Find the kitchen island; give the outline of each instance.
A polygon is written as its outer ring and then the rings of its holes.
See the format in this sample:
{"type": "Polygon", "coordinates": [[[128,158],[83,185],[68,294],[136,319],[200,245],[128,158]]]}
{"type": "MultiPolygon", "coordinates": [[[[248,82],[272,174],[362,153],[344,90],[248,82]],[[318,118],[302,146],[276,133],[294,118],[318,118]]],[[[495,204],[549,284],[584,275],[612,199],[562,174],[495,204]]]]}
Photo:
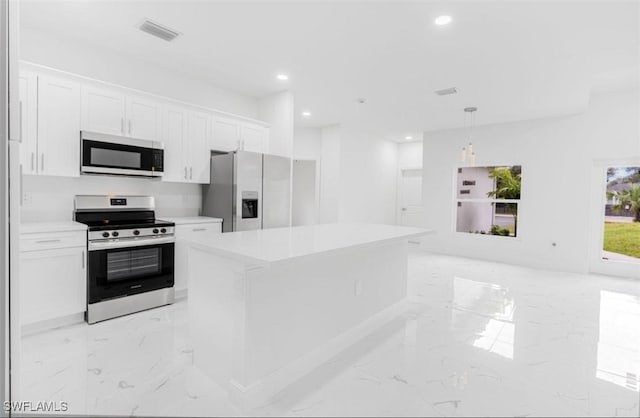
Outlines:
{"type": "Polygon", "coordinates": [[[189,244],[189,316],[194,353],[194,364],[227,390],[232,400],[242,407],[252,407],[265,402],[275,394],[402,313],[406,308],[408,240],[431,232],[423,229],[385,225],[355,224],[327,224],[229,233],[194,238],[189,244]]]}

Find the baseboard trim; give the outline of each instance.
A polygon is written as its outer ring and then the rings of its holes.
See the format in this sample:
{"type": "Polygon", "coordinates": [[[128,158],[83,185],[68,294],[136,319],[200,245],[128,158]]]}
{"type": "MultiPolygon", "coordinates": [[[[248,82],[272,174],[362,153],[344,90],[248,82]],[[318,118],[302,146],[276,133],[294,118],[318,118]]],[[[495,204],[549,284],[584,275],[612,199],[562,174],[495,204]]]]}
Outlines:
{"type": "Polygon", "coordinates": [[[85,312],[78,313],[56,318],[37,322],[21,326],[21,336],[27,336],[32,335],[57,328],[83,323],[85,322],[85,312]]]}

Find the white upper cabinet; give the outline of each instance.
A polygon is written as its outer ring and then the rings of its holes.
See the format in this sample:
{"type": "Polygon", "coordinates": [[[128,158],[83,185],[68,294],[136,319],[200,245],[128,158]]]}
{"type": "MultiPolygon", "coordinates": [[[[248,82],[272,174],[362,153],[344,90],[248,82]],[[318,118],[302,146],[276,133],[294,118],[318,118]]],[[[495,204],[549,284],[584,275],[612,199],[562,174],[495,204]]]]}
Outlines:
{"type": "Polygon", "coordinates": [[[158,141],[161,140],[161,125],[162,106],[161,102],[154,100],[136,96],[126,96],[126,135],[131,137],[158,141]]]}
{"type": "Polygon", "coordinates": [[[241,149],[257,152],[268,152],[269,129],[259,122],[217,112],[133,90],[48,69],[24,62],[20,73],[21,161],[23,173],[64,176],[79,176],[80,154],[80,130],[163,142],[164,148],[164,181],[207,184],[210,179],[210,150],[229,152],[241,149]]]}
{"type": "Polygon", "coordinates": [[[213,117],[212,126],[211,149],[217,151],[222,151],[227,152],[239,149],[240,133],[240,126],[238,122],[230,119],[213,117]]]}
{"type": "Polygon", "coordinates": [[[165,106],[163,121],[164,162],[163,181],[184,182],[188,180],[188,168],[184,162],[183,153],[183,144],[186,140],[187,134],[187,110],[183,107],[174,105],[169,105],[165,106]]]}
{"type": "Polygon", "coordinates": [[[268,152],[268,129],[262,126],[248,123],[243,123],[240,127],[240,138],[243,150],[261,153],[268,152]]]}
{"type": "Polygon", "coordinates": [[[163,113],[163,121],[164,160],[165,168],[163,177],[164,181],[195,183],[208,183],[210,175],[209,165],[211,148],[210,144],[211,116],[207,113],[191,109],[179,104],[167,104],[163,113]]]}
{"type": "Polygon", "coordinates": [[[162,101],[137,95],[128,95],[117,89],[113,89],[97,87],[91,84],[84,84],[82,98],[82,130],[159,141],[161,137],[162,119],[162,101]]]}
{"type": "Polygon", "coordinates": [[[195,183],[209,183],[210,177],[210,155],[211,151],[209,137],[210,139],[210,132],[211,116],[207,113],[191,110],[187,114],[187,139],[183,144],[183,155],[185,155],[185,162],[188,168],[188,181],[195,183]]]}
{"type": "Polygon", "coordinates": [[[126,104],[125,95],[121,92],[117,90],[97,87],[90,84],[85,84],[82,89],[82,129],[86,131],[98,132],[107,134],[120,135],[125,135],[125,120],[126,104]]]}
{"type": "Polygon", "coordinates": [[[37,174],[37,169],[36,161],[37,153],[37,74],[30,72],[21,72],[19,80],[21,136],[20,159],[23,174],[37,174]]]}
{"type": "Polygon", "coordinates": [[[40,75],[38,79],[38,99],[37,108],[38,116],[37,149],[38,149],[36,162],[38,174],[62,176],[79,176],[80,118],[80,83],[72,79],[62,78],[40,75]]]}

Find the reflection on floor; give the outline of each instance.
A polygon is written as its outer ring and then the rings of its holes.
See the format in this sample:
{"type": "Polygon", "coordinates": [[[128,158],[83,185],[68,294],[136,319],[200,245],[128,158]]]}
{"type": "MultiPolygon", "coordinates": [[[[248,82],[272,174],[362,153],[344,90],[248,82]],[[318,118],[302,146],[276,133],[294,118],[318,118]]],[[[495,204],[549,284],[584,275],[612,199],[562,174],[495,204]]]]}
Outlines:
{"type": "MultiPolygon", "coordinates": [[[[541,416],[640,416],[640,281],[539,271],[493,263],[425,254],[414,248],[409,258],[411,310],[281,393],[270,403],[243,413],[251,415],[330,416],[541,416]]],[[[23,338],[21,399],[34,401],[55,400],[69,401],[69,413],[171,416],[229,416],[241,413],[229,404],[221,390],[193,366],[186,319],[187,302],[93,325],[77,325],[23,338]]]]}

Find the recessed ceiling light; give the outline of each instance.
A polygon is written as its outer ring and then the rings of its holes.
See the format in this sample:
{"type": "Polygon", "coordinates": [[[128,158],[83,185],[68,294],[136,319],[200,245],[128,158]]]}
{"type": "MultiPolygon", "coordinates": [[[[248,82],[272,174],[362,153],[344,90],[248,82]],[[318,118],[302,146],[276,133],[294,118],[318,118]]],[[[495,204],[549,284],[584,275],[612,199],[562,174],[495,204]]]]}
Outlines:
{"type": "Polygon", "coordinates": [[[406,135],[405,140],[411,140],[414,138],[411,136],[407,136],[406,135]]]}
{"type": "Polygon", "coordinates": [[[434,22],[436,25],[441,26],[449,24],[452,20],[451,16],[447,15],[443,15],[438,17],[437,17],[434,22]]]}
{"type": "Polygon", "coordinates": [[[303,111],[305,112],[302,112],[302,116],[307,117],[311,116],[311,112],[307,111],[303,111]]]}
{"type": "Polygon", "coordinates": [[[279,74],[278,76],[277,74],[277,79],[281,81],[285,81],[289,79],[289,76],[285,74],[279,74]]]}

